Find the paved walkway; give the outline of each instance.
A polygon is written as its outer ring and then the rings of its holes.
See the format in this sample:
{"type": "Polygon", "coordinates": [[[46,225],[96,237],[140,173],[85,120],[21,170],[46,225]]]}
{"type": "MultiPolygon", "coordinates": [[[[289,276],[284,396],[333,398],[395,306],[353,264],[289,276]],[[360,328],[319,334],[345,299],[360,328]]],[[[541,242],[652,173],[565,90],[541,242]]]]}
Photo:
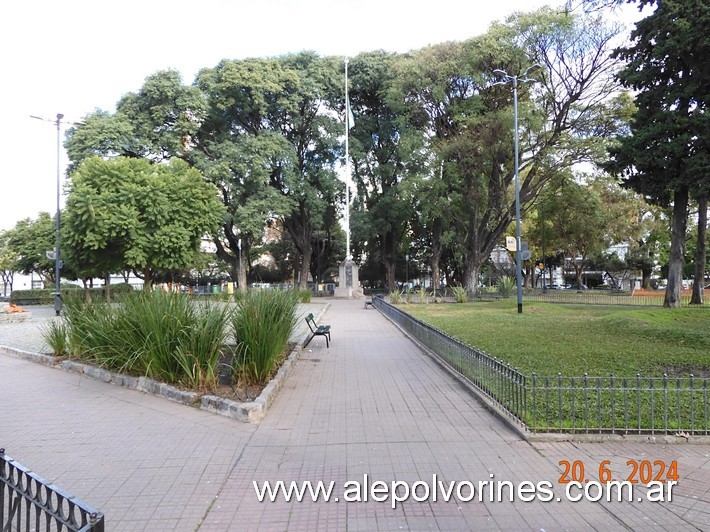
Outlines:
{"type": "MultiPolygon", "coordinates": [[[[4,355],[0,355],[0,444],[15,458],[106,513],[109,530],[201,530],[515,530],[640,529],[710,530],[710,445],[527,443],[481,406],[468,392],[375,310],[364,310],[362,302],[333,300],[321,321],[332,324],[334,340],[326,350],[324,338],[316,337],[301,356],[263,422],[257,427],[4,355]],[[618,478],[629,474],[627,460],[678,461],[680,480],[671,502],[569,502],[558,482],[563,471],[558,462],[581,460],[594,473],[605,459],[618,478]],[[488,502],[441,501],[406,501],[391,509],[391,501],[344,502],[344,488],[349,480],[363,482],[365,474],[373,481],[432,482],[433,474],[444,483],[487,480],[551,482],[555,498],[550,502],[488,502]],[[252,483],[281,481],[335,481],[334,495],[341,502],[258,502],[252,483]]],[[[13,325],[0,325],[0,346],[7,343],[13,325]]]]}

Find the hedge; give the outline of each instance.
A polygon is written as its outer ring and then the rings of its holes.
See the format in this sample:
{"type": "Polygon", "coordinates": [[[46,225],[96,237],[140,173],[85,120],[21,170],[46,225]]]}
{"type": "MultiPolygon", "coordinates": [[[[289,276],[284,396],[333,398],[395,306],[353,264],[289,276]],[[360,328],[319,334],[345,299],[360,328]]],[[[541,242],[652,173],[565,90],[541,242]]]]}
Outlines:
{"type": "MultiPolygon", "coordinates": [[[[10,297],[10,304],[14,304],[23,306],[36,305],[53,305],[55,288],[49,289],[13,290],[10,297]]],[[[84,292],[82,287],[77,285],[62,285],[60,292],[63,298],[72,297],[83,297],[84,292]]],[[[129,293],[134,290],[131,285],[124,283],[111,285],[111,294],[117,294],[129,293]]],[[[100,299],[104,297],[105,293],[104,287],[95,287],[89,289],[92,300],[100,299]]]]}

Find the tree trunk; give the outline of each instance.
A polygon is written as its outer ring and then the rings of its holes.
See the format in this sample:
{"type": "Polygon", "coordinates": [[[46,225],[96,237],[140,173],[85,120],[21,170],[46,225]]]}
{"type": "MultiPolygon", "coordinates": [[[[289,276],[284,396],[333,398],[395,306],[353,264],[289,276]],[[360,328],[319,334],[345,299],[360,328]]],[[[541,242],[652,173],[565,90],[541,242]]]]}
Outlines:
{"type": "Polygon", "coordinates": [[[707,240],[707,224],[708,194],[702,194],[698,201],[698,226],[697,247],[695,261],[694,281],[691,304],[703,305],[704,301],[705,272],[706,266],[707,240]]]}
{"type": "Polygon", "coordinates": [[[247,262],[246,257],[242,256],[241,263],[237,265],[236,279],[238,288],[242,293],[246,293],[247,289],[247,262]]]}
{"type": "Polygon", "coordinates": [[[104,278],[105,288],[105,296],[107,304],[110,304],[111,300],[110,279],[110,273],[106,273],[104,278]]]}
{"type": "Polygon", "coordinates": [[[150,267],[146,267],[143,269],[144,281],[144,290],[151,291],[152,291],[153,284],[152,275],[150,267]]]}
{"type": "Polygon", "coordinates": [[[664,303],[664,307],[671,308],[679,308],[681,305],[681,295],[684,258],[685,237],[687,225],[688,187],[682,187],[674,192],[673,201],[674,199],[671,233],[671,244],[669,261],[668,282],[665,295],[664,303]]]}
{"type": "Polygon", "coordinates": [[[642,277],[642,288],[646,290],[651,289],[651,278],[653,271],[652,267],[641,267],[642,277]]]}
{"type": "Polygon", "coordinates": [[[85,278],[82,280],[84,295],[85,302],[90,305],[92,301],[91,298],[91,293],[89,289],[89,280],[85,278]]]}
{"type": "Polygon", "coordinates": [[[242,238],[242,243],[241,252],[237,249],[238,254],[236,262],[234,264],[234,279],[236,279],[238,289],[245,294],[248,288],[247,275],[249,267],[250,243],[248,239],[242,238]]]}
{"type": "Polygon", "coordinates": [[[437,218],[433,223],[432,232],[432,238],[431,261],[430,261],[432,276],[432,288],[438,289],[441,283],[440,263],[443,252],[442,236],[443,230],[443,222],[441,218],[437,218]]]}
{"type": "Polygon", "coordinates": [[[302,247],[303,251],[301,261],[300,272],[299,287],[302,291],[308,289],[308,279],[310,271],[310,264],[313,251],[312,246],[309,239],[302,247]]]}
{"type": "Polygon", "coordinates": [[[394,231],[390,229],[384,234],[383,256],[383,260],[385,268],[386,280],[386,284],[389,292],[396,290],[396,276],[397,254],[397,240],[395,237],[394,231]]]}
{"type": "Polygon", "coordinates": [[[583,268],[581,264],[579,267],[575,266],[575,284],[576,284],[575,288],[580,291],[582,284],[582,276],[583,268]]]}
{"type": "Polygon", "coordinates": [[[477,261],[467,259],[464,274],[464,285],[467,291],[470,296],[475,296],[478,291],[478,282],[482,265],[477,261]]]}

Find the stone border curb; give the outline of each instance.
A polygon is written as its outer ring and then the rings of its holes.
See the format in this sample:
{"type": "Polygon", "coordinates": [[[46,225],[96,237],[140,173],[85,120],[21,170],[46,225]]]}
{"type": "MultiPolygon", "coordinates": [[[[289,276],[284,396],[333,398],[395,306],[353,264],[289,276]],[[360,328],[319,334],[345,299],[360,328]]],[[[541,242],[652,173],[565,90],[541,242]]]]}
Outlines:
{"type": "MultiPolygon", "coordinates": [[[[55,356],[31,352],[0,345],[0,352],[4,352],[32,362],[86,376],[93,379],[135,390],[190,406],[198,406],[202,410],[231,418],[241,422],[257,424],[263,419],[310,337],[309,331],[305,331],[298,339],[294,348],[278,370],[276,374],[253,402],[243,403],[212,395],[204,395],[179,389],[173,386],[144,377],[138,377],[118,374],[104,369],[70,360],[57,360],[55,356]]],[[[329,306],[327,302],[316,318],[317,322],[323,315],[329,306]]]]}

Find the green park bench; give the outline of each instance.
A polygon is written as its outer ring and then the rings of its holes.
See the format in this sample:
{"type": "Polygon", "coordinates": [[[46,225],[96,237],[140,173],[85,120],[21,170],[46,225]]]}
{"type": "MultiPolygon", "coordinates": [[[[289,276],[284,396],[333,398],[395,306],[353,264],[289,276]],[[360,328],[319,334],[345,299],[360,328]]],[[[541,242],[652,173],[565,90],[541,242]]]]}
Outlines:
{"type": "Polygon", "coordinates": [[[317,325],[314,317],[312,313],[311,313],[306,316],[305,320],[312,334],[308,341],[306,343],[306,347],[315,336],[324,336],[326,340],[327,347],[329,347],[330,335],[330,325],[317,325]]]}

